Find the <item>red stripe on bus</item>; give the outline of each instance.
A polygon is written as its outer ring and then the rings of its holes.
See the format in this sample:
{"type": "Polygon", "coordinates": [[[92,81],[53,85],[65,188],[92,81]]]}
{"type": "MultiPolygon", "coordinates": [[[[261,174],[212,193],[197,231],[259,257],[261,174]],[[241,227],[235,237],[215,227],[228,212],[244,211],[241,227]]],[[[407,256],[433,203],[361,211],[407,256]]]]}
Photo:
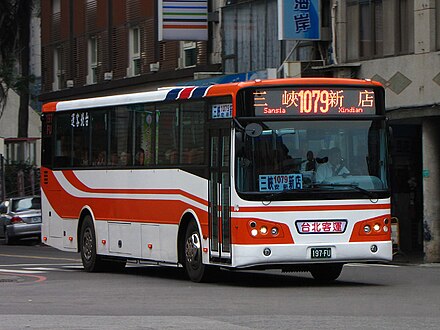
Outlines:
{"type": "Polygon", "coordinates": [[[75,197],[66,192],[51,171],[47,171],[47,175],[44,180],[49,183],[42,182],[42,188],[49,202],[56,213],[63,219],[78,219],[85,206],[88,206],[92,210],[95,220],[109,221],[136,222],[166,224],[178,225],[184,212],[190,209],[195,213],[201,224],[203,236],[208,234],[208,212],[202,209],[196,207],[181,200],[158,200],[119,198],[88,197],[75,197]]]}
{"type": "Polygon", "coordinates": [[[346,210],[377,210],[390,209],[390,204],[380,204],[376,205],[366,204],[359,204],[357,205],[324,205],[302,206],[272,206],[250,207],[240,207],[238,211],[235,210],[234,207],[230,207],[232,212],[284,212],[301,211],[323,211],[346,210]]]}
{"type": "Polygon", "coordinates": [[[82,183],[72,170],[62,172],[65,177],[72,186],[79,190],[83,192],[89,193],[112,194],[125,194],[132,195],[139,194],[162,195],[170,194],[173,195],[180,195],[188,198],[205,206],[208,206],[208,201],[182,190],[178,189],[111,189],[95,188],[91,188],[82,183]]]}
{"type": "Polygon", "coordinates": [[[190,98],[192,93],[196,87],[187,87],[189,88],[184,88],[179,94],[178,99],[186,99],[190,98]]]}
{"type": "Polygon", "coordinates": [[[51,102],[44,104],[42,110],[42,112],[54,112],[56,111],[56,107],[59,102],[51,102]]]}

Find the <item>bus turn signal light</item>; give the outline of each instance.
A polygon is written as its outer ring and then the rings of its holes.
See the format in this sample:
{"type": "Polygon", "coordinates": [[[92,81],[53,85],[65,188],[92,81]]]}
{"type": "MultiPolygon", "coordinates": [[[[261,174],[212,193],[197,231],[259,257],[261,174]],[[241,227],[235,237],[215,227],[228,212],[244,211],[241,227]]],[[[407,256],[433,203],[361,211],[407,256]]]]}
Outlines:
{"type": "Polygon", "coordinates": [[[358,222],[355,224],[352,235],[350,239],[351,242],[356,241],[386,240],[391,240],[391,234],[389,226],[389,216],[381,216],[358,222]]]}

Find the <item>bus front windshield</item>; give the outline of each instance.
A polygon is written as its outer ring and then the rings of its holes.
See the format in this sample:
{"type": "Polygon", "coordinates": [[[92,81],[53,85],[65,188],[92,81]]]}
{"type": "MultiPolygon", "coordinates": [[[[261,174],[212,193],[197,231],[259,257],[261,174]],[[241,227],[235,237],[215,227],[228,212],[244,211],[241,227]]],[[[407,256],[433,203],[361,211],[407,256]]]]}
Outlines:
{"type": "Polygon", "coordinates": [[[374,199],[387,193],[388,189],[387,179],[386,144],[385,124],[383,120],[364,120],[338,121],[269,121],[246,123],[236,130],[236,189],[244,198],[265,200],[269,197],[279,196],[284,199],[307,198],[314,198],[319,194],[324,194],[329,198],[350,198],[353,194],[374,199]]]}

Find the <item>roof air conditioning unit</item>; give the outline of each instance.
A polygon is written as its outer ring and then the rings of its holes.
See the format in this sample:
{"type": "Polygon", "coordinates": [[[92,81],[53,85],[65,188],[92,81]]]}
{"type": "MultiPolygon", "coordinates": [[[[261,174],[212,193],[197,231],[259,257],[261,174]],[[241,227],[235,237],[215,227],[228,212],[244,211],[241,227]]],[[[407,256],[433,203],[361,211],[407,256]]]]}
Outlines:
{"type": "Polygon", "coordinates": [[[113,72],[105,72],[104,75],[104,80],[108,81],[113,79],[113,72]]]}
{"type": "Polygon", "coordinates": [[[150,63],[150,70],[151,72],[155,72],[159,71],[160,67],[160,63],[158,62],[154,62],[156,63],[150,63]]]}
{"type": "Polygon", "coordinates": [[[66,80],[66,87],[69,88],[73,88],[74,86],[74,81],[72,80],[66,80]]]}

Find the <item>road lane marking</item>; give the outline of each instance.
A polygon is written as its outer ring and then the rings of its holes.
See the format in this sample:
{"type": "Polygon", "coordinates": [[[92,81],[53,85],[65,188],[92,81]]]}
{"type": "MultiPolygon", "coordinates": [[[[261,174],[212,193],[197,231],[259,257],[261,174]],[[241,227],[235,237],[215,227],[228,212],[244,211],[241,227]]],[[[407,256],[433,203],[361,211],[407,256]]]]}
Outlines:
{"type": "Polygon", "coordinates": [[[77,269],[68,268],[64,268],[64,265],[62,268],[44,267],[40,267],[22,268],[26,270],[45,271],[43,272],[50,271],[59,271],[63,272],[76,271],[77,269]]]}
{"type": "Polygon", "coordinates": [[[22,255],[1,254],[0,254],[0,256],[6,257],[21,258],[37,259],[48,260],[56,260],[73,261],[80,262],[80,259],[67,258],[51,257],[36,256],[22,255]]]}
{"type": "Polygon", "coordinates": [[[4,269],[0,269],[0,273],[6,273],[23,274],[38,274],[45,273],[45,272],[38,270],[20,270],[4,269]]]}
{"type": "Polygon", "coordinates": [[[352,263],[348,263],[344,265],[346,266],[353,267],[382,267],[395,268],[399,268],[402,266],[390,264],[370,264],[352,263]]]}
{"type": "Polygon", "coordinates": [[[79,262],[80,263],[70,264],[51,263],[47,263],[41,264],[43,263],[27,264],[6,264],[0,265],[0,267],[43,267],[45,266],[48,267],[58,266],[63,267],[74,267],[81,266],[83,265],[79,262]]]}

